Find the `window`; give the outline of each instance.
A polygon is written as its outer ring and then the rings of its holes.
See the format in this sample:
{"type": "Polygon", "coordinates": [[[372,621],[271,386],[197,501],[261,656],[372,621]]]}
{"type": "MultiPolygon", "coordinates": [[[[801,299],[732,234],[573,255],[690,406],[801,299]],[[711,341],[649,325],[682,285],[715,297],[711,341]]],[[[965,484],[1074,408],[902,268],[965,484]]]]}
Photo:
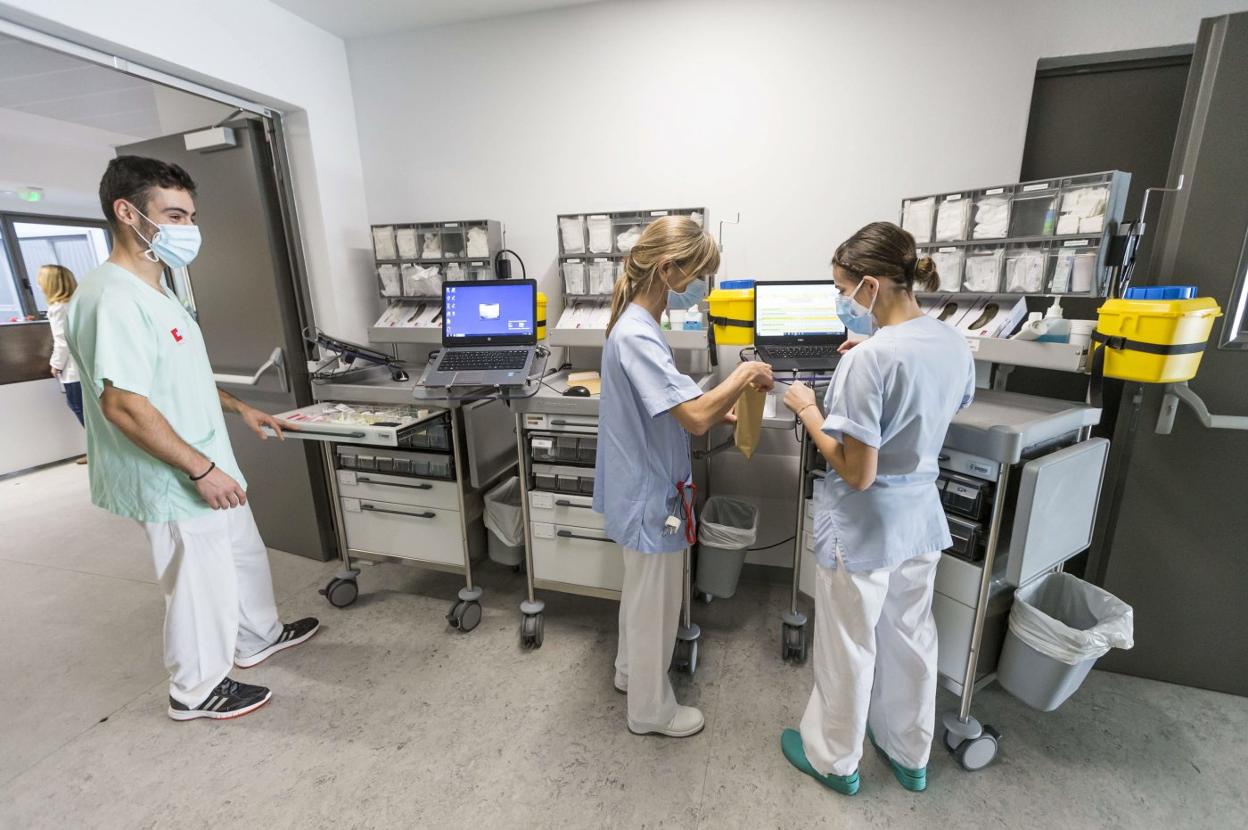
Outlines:
{"type": "Polygon", "coordinates": [[[0,257],[0,321],[4,322],[44,316],[48,303],[37,282],[38,271],[43,265],[54,264],[69,268],[78,279],[107,259],[109,239],[104,222],[17,214],[0,214],[0,244],[4,245],[0,257]]]}

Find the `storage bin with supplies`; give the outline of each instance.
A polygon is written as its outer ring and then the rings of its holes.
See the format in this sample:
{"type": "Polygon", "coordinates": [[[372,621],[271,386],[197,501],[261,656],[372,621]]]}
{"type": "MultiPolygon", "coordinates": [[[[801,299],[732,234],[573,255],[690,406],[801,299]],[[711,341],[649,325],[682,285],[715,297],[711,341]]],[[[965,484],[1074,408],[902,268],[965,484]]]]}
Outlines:
{"type": "Polygon", "coordinates": [[[912,234],[916,242],[920,244],[929,242],[932,238],[932,233],[935,211],[935,197],[929,197],[918,199],[908,200],[903,205],[902,228],[912,234]]]}
{"type": "Polygon", "coordinates": [[[967,254],[964,267],[963,289],[968,292],[983,293],[992,293],[1000,291],[1002,263],[1004,251],[1000,248],[982,249],[972,248],[967,254]]]}
{"type": "Polygon", "coordinates": [[[708,296],[709,318],[715,343],[719,345],[750,345],[753,341],[754,311],[754,280],[723,280],[708,296]]]}
{"type": "Polygon", "coordinates": [[[973,239],[1005,238],[1009,229],[1010,205],[1010,195],[1004,187],[988,189],[976,200],[974,208],[974,223],[972,235],[973,239]]]}
{"type": "Polygon", "coordinates": [[[1175,383],[1189,380],[1196,375],[1215,320],[1223,314],[1215,299],[1206,297],[1180,300],[1148,299],[1109,299],[1097,310],[1098,324],[1094,336],[1094,363],[1100,365],[1103,361],[1103,374],[1108,377],[1147,383],[1175,383]]]}
{"type": "Polygon", "coordinates": [[[998,664],[997,680],[1004,689],[1031,707],[1046,712],[1057,708],[1078,689],[1097,660],[1112,648],[1133,648],[1133,611],[1131,607],[1107,592],[1069,574],[1049,573],[1017,591],[1009,618],[1008,631],[998,664]]]}
{"type": "Polygon", "coordinates": [[[1005,291],[1011,293],[1042,293],[1046,286],[1046,268],[1048,261],[1047,251],[1043,247],[1029,246],[1008,247],[1004,256],[1005,269],[1005,291]]]}
{"type": "Polygon", "coordinates": [[[939,242],[961,240],[966,238],[967,228],[972,202],[961,194],[951,194],[943,198],[938,208],[936,220],[935,240],[939,242]]]}
{"type": "Polygon", "coordinates": [[[758,525],[758,507],[746,501],[722,496],[712,496],[707,501],[700,517],[698,536],[698,553],[696,587],[702,593],[721,598],[730,598],[735,593],[748,550],[756,542],[758,525]]]}
{"type": "Polygon", "coordinates": [[[965,249],[958,247],[945,247],[928,253],[936,267],[940,282],[938,291],[955,293],[961,290],[963,278],[963,268],[966,254],[965,249]]]}
{"type": "Polygon", "coordinates": [[[485,494],[483,522],[489,531],[488,554],[490,559],[501,564],[514,567],[519,566],[524,560],[523,512],[521,506],[520,479],[514,476],[505,479],[485,494]]]}

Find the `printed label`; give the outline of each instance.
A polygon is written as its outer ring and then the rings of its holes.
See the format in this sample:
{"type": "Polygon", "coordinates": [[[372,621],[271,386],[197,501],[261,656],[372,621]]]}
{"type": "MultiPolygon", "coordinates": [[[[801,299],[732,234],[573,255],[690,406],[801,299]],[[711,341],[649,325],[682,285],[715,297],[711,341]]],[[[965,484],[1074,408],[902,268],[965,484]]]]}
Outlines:
{"type": "Polygon", "coordinates": [[[661,211],[651,211],[650,214],[652,216],[664,216],[668,215],[668,211],[663,210],[661,211]]]}
{"type": "Polygon", "coordinates": [[[1026,192],[1049,189],[1050,184],[1046,182],[1044,183],[1037,183],[1023,186],[1023,191],[1026,192]]]}
{"type": "Polygon", "coordinates": [[[341,485],[348,486],[353,486],[357,484],[357,473],[352,470],[339,470],[339,480],[341,485]]]}
{"type": "Polygon", "coordinates": [[[980,343],[979,338],[975,337],[968,337],[967,342],[969,349],[973,352],[978,352],[980,343]]]}
{"type": "Polygon", "coordinates": [[[541,523],[535,523],[531,526],[534,538],[545,539],[555,539],[555,527],[553,524],[541,523]]]}
{"type": "Polygon", "coordinates": [[[539,414],[525,414],[525,428],[536,429],[545,428],[547,425],[547,419],[545,415],[539,414]]]}
{"type": "Polygon", "coordinates": [[[970,462],[968,465],[968,469],[973,472],[986,476],[990,476],[994,475],[994,470],[987,465],[976,462],[970,462]]]}
{"type": "Polygon", "coordinates": [[[361,503],[359,499],[347,498],[342,499],[344,510],[348,512],[361,512],[361,503]]]}
{"type": "Polygon", "coordinates": [[[1080,240],[1072,240],[1066,241],[1063,245],[1063,247],[1081,247],[1093,245],[1093,240],[1082,239],[1080,240]]]}
{"type": "Polygon", "coordinates": [[[952,253],[957,251],[957,247],[943,247],[938,249],[939,252],[944,253],[952,253]]]}
{"type": "Polygon", "coordinates": [[[539,491],[532,491],[529,498],[531,507],[539,509],[553,509],[554,505],[554,498],[553,494],[539,491]]]}
{"type": "Polygon", "coordinates": [[[951,202],[960,200],[963,198],[963,194],[953,194],[945,197],[945,202],[951,202]]]}
{"type": "Polygon", "coordinates": [[[990,189],[985,191],[985,195],[998,195],[1004,193],[1004,187],[990,189]]]}
{"type": "Polygon", "coordinates": [[[544,450],[548,451],[552,449],[554,444],[553,440],[548,438],[534,438],[532,441],[532,447],[536,450],[544,450]]]}

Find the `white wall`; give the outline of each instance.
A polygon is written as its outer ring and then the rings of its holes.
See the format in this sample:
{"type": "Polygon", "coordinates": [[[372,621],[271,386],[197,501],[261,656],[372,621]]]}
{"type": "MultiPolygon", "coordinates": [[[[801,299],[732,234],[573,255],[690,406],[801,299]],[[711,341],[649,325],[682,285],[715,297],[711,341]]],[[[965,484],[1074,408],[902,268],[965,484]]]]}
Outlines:
{"type": "Polygon", "coordinates": [[[1037,58],[1194,42],[1200,17],[1248,6],[1240,2],[999,2],[725,2],[721,0],[639,0],[614,2],[351,41],[348,45],[371,222],[492,217],[507,223],[509,243],[543,279],[546,292],[557,297],[555,215],[561,212],[706,205],[713,223],[740,210],[743,224],[725,229],[724,275],[790,278],[823,276],[835,245],[867,221],[897,217],[903,196],[1017,180],[1037,58]]]}
{"type": "Polygon", "coordinates": [[[52,378],[44,380],[0,385],[0,412],[4,412],[4,425],[0,432],[0,475],[83,455],[86,451],[85,432],[67,406],[60,384],[52,378]]]}
{"type": "Polygon", "coordinates": [[[349,339],[362,339],[376,307],[369,263],[367,226],[352,93],[342,41],[264,0],[167,0],[154,4],[148,0],[6,0],[0,3],[0,17],[116,54],[190,80],[293,112],[287,131],[295,171],[294,181],[318,324],[349,339]]]}

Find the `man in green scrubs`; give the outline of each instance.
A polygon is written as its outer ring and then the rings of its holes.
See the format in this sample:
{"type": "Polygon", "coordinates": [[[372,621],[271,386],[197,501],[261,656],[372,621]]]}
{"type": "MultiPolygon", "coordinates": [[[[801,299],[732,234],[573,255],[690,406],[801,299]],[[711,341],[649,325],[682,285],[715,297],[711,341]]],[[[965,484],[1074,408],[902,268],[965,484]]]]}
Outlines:
{"type": "Polygon", "coordinates": [[[233,667],[247,668],[316,634],[319,624],[313,617],[283,625],[277,617],[267,553],[247,504],[246,483],[233,454],[222,413],[235,413],[264,440],[266,425],[281,437],[283,424],[216,387],[199,326],[163,282],[164,268],[187,267],[201,244],[194,206],[195,183],[181,167],[152,159],[124,155],[110,162],[100,184],[101,207],[111,226],[114,244],[109,260],[83,278],[68,310],[68,344],[82,379],[92,501],[101,508],[141,523],[149,539],[157,572],[166,597],[165,662],[171,676],[168,715],[176,720],[237,718],[266,704],[272,694],[267,688],[236,682],[227,675],[233,667]]]}

